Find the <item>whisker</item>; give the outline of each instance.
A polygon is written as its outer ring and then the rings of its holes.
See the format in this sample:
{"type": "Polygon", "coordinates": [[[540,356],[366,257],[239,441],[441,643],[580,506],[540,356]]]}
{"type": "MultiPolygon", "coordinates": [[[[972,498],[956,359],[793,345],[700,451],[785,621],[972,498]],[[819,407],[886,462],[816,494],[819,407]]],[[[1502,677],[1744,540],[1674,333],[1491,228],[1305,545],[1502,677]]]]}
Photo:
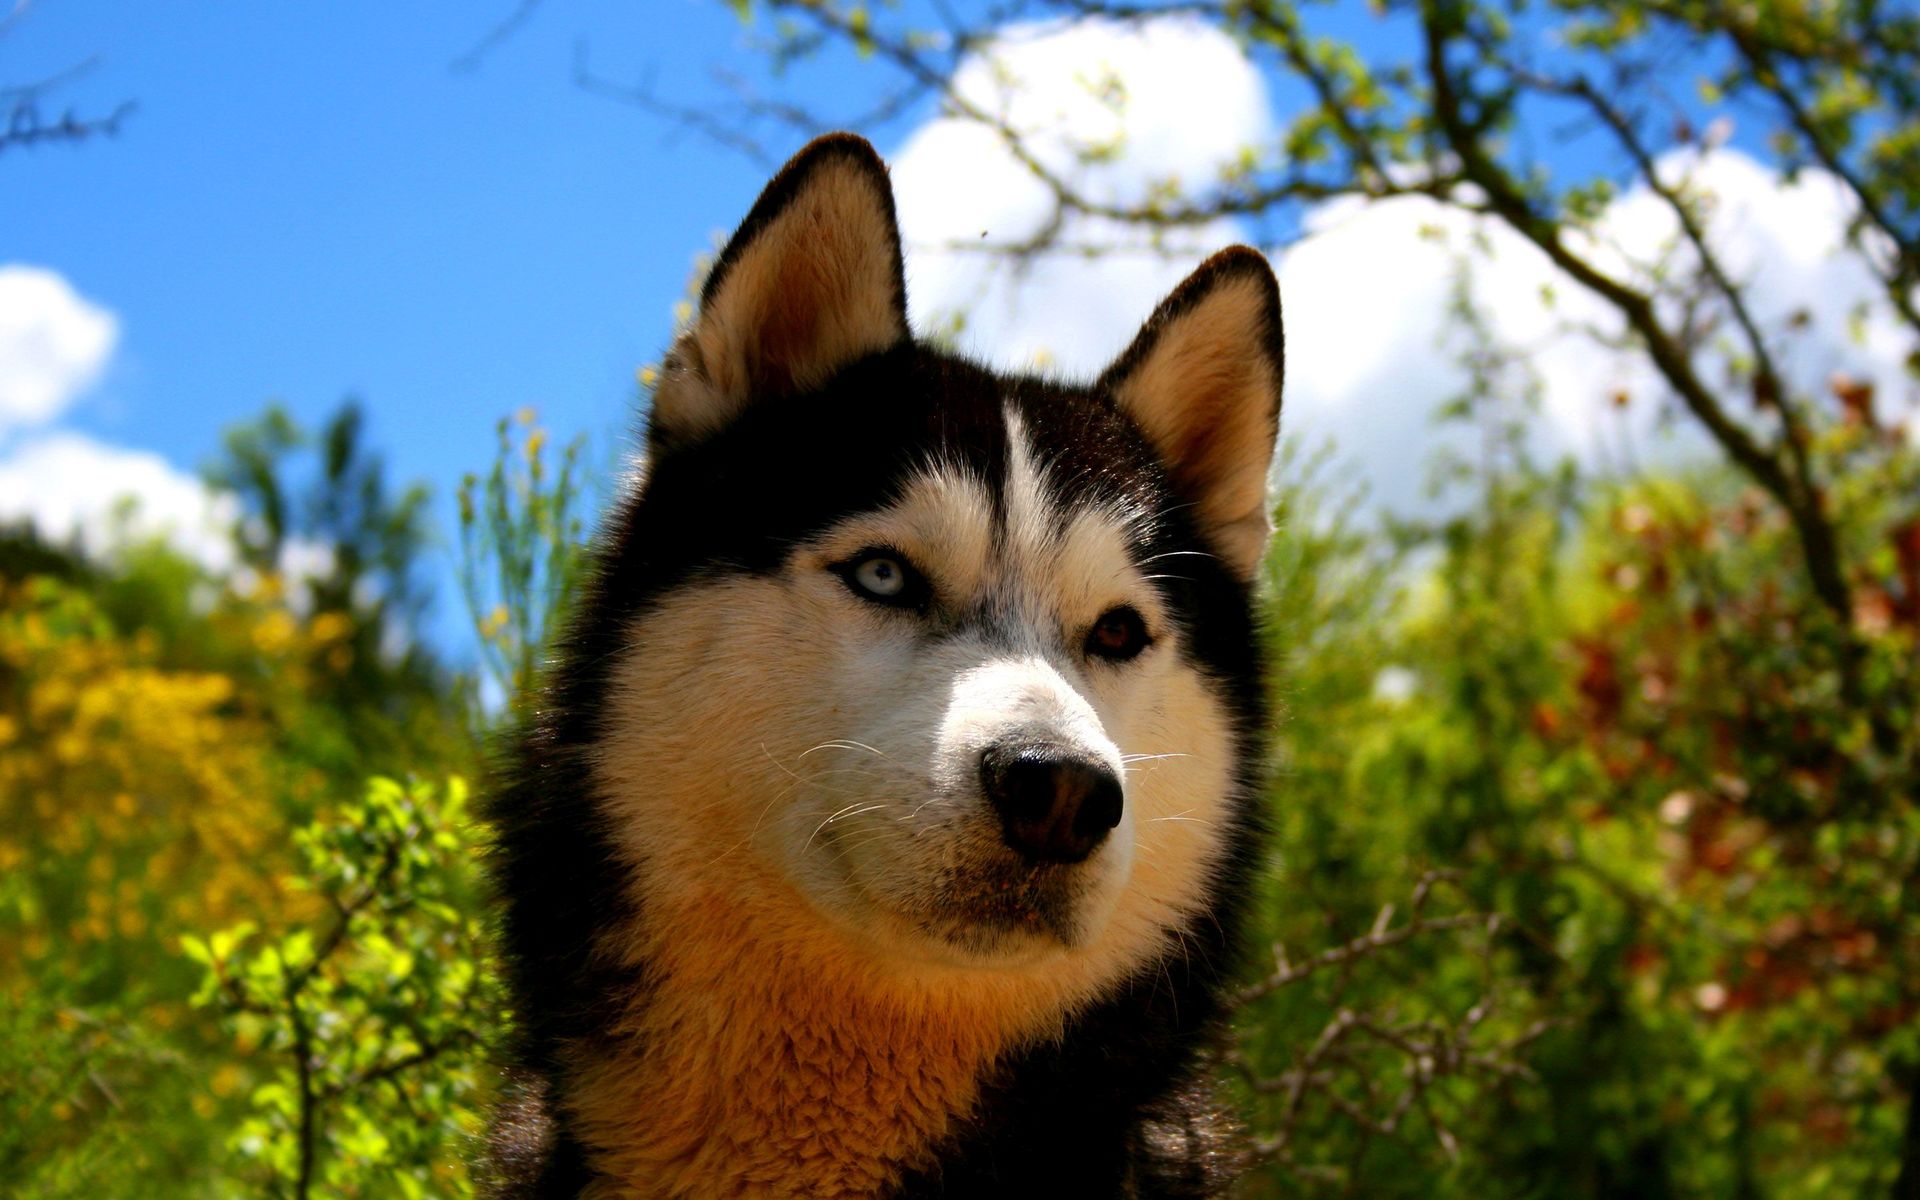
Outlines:
{"type": "Polygon", "coordinates": [[[855,849],[885,840],[898,840],[898,831],[882,825],[872,827],[867,837],[856,839],[840,839],[830,844],[836,861],[844,858],[855,849]]]}
{"type": "Polygon", "coordinates": [[[1218,557],[1208,552],[1196,550],[1178,550],[1159,553],[1142,560],[1138,565],[1144,566],[1165,558],[1184,556],[1192,556],[1212,559],[1218,557]]]}
{"type": "Polygon", "coordinates": [[[899,819],[903,822],[917,818],[921,811],[931,805],[949,800],[948,796],[934,795],[920,804],[910,813],[899,819]]]}
{"type": "MultiPolygon", "coordinates": [[[[761,808],[752,826],[743,837],[730,844],[710,861],[710,865],[721,861],[751,841],[758,833],[768,815],[775,806],[802,786],[815,784],[832,777],[851,774],[871,778],[875,774],[867,769],[855,767],[833,768],[803,776],[785,767],[762,744],[761,749],[773,763],[793,778],[794,782],[772,795],[761,808]]],[[[704,812],[730,802],[732,798],[722,796],[692,811],[704,812]]]]}
{"type": "Polygon", "coordinates": [[[852,817],[868,812],[876,811],[890,807],[892,802],[883,800],[882,802],[862,806],[859,802],[843,807],[820,822],[810,834],[802,850],[803,855],[809,850],[813,841],[822,830],[844,816],[852,817]]]}
{"type": "Polygon", "coordinates": [[[767,747],[763,741],[758,745],[763,754],[778,768],[797,780],[802,778],[799,774],[780,762],[767,747]]]}
{"type": "Polygon", "coordinates": [[[857,801],[851,804],[844,806],[826,818],[823,824],[832,823],[844,817],[856,815],[863,812],[874,811],[891,806],[893,801],[881,801],[876,803],[864,805],[857,801]]]}
{"type": "Polygon", "coordinates": [[[889,755],[873,746],[850,739],[835,739],[818,744],[803,752],[797,757],[804,758],[819,750],[826,749],[857,749],[866,751],[890,762],[894,761],[889,755]]]}

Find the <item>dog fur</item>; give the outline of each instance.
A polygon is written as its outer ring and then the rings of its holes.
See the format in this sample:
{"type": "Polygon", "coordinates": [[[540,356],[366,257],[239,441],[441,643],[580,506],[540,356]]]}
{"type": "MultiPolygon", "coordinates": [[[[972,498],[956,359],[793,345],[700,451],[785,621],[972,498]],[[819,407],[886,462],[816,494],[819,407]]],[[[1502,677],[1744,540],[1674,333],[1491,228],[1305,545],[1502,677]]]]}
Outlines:
{"type": "Polygon", "coordinates": [[[1212,257],[1163,303],[1123,355],[1090,387],[995,373],[912,340],[892,193],[880,158],[858,137],[816,140],[773,179],[716,263],[652,400],[646,457],[595,541],[591,582],[490,805],[519,1045],[495,1139],[504,1196],[1200,1196],[1220,1193],[1235,1157],[1200,1066],[1236,963],[1249,876],[1257,864],[1264,705],[1250,593],[1268,531],[1265,482],[1277,429],[1283,360],[1278,292],[1264,259],[1241,246],[1212,257]],[[1056,800],[1074,834],[1020,832],[986,763],[1007,747],[1035,755],[1057,798],[1078,778],[1114,780],[1123,802],[1105,816],[1056,800]]]}

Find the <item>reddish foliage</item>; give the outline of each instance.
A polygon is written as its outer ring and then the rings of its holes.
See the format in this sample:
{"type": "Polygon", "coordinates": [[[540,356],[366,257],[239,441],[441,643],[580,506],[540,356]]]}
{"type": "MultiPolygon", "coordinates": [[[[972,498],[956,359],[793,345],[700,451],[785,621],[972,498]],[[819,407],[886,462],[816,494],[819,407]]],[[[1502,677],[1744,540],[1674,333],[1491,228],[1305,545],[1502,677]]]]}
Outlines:
{"type": "Polygon", "coordinates": [[[1902,594],[1894,609],[1902,623],[1913,628],[1920,628],[1920,517],[1903,522],[1891,531],[1890,537],[1895,553],[1902,594]]]}
{"type": "Polygon", "coordinates": [[[1623,957],[1623,965],[1629,973],[1637,976],[1652,972],[1665,963],[1665,956],[1659,947],[1653,943],[1645,941],[1638,941],[1629,946],[1623,957]]]}
{"type": "Polygon", "coordinates": [[[1830,381],[1830,388],[1842,407],[1842,420],[1849,425],[1857,425],[1871,430],[1878,428],[1874,407],[1875,389],[1870,381],[1861,380],[1843,373],[1836,373],[1830,381]]]}
{"type": "Polygon", "coordinates": [[[1574,640],[1574,648],[1582,663],[1575,688],[1586,703],[1587,715],[1596,727],[1609,728],[1617,723],[1625,693],[1619,674],[1613,649],[1605,643],[1593,639],[1582,638],[1574,640]]]}

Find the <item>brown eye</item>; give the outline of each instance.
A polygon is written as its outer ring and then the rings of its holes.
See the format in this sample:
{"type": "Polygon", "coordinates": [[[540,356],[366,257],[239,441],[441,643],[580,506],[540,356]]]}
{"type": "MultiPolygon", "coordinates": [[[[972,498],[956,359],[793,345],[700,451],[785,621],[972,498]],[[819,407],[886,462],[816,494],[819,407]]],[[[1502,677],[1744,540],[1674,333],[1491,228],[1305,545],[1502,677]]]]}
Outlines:
{"type": "Polygon", "coordinates": [[[1121,606],[1108,611],[1094,625],[1087,635],[1086,651],[1089,655],[1115,661],[1124,661],[1134,658],[1150,643],[1142,618],[1136,610],[1129,606],[1121,606]]]}

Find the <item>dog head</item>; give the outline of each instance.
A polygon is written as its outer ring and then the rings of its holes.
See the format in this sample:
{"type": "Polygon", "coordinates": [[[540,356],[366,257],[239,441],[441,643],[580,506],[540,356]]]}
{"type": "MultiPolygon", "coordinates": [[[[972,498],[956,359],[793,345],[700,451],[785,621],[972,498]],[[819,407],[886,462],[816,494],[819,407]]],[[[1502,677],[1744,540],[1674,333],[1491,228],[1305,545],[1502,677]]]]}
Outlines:
{"type": "Polygon", "coordinates": [[[844,135],[813,142],[774,179],[715,264],[693,323],[670,353],[650,411],[648,463],[609,528],[598,600],[619,614],[595,764],[607,822],[656,892],[706,889],[773,905],[797,898],[807,917],[880,961],[1020,971],[1063,958],[1107,965],[1137,961],[1192,915],[1243,822],[1258,701],[1249,594],[1268,531],[1265,484],[1277,430],[1283,360],[1278,292],[1265,260],[1242,246],[1209,259],[1161,305],[1126,352],[1090,387],[994,373],[911,341],[900,245],[885,168],[866,142],[844,135]]]}

